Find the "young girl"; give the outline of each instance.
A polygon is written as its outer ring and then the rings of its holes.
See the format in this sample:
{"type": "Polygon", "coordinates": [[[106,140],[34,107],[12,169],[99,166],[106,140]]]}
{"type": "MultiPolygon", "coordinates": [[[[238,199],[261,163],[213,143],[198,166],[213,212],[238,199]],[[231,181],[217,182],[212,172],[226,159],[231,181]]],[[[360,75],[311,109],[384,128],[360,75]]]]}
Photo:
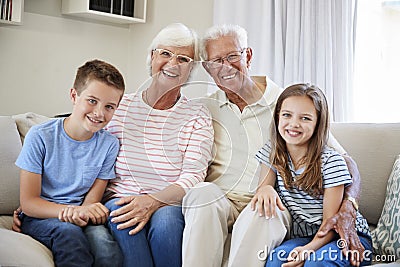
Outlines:
{"type": "MultiPolygon", "coordinates": [[[[271,142],[267,144],[257,153],[256,157],[261,163],[261,175],[263,179],[253,199],[259,206],[264,207],[266,214],[273,214],[276,206],[282,208],[282,203],[286,206],[292,218],[291,239],[286,241],[270,252],[265,266],[338,266],[350,266],[349,257],[343,256],[341,250],[345,245],[336,233],[332,231],[323,238],[315,236],[323,221],[337,213],[343,198],[344,186],[352,183],[345,161],[341,155],[334,150],[326,146],[329,127],[329,118],[327,102],[323,93],[319,88],[306,84],[297,84],[284,89],[277,102],[271,127],[271,142]]],[[[355,225],[361,242],[366,250],[372,251],[370,232],[366,221],[357,211],[357,218],[355,225]]],[[[370,263],[372,254],[364,253],[364,260],[361,265],[370,263]]]]}

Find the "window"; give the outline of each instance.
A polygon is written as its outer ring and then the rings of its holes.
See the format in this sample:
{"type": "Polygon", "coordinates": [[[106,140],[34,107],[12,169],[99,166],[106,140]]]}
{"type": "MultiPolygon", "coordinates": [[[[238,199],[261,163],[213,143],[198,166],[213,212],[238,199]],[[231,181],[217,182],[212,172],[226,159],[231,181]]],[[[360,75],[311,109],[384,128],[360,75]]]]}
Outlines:
{"type": "Polygon", "coordinates": [[[358,3],[356,39],[354,74],[354,91],[353,120],[360,122],[400,122],[400,109],[398,108],[400,101],[400,5],[396,8],[395,4],[399,4],[399,1],[365,0],[360,0],[358,3]]]}

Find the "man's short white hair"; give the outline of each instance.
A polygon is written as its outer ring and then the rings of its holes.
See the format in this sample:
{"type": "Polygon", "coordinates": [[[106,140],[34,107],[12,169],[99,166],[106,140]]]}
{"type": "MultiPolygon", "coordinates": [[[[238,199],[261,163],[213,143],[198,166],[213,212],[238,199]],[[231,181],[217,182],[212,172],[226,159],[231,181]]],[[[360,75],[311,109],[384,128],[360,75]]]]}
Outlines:
{"type": "Polygon", "coordinates": [[[221,25],[217,25],[213,26],[207,30],[203,37],[201,41],[200,47],[200,51],[201,57],[204,60],[208,60],[208,55],[206,50],[207,42],[211,40],[215,40],[226,36],[232,36],[238,41],[241,48],[247,48],[247,31],[242,27],[238,25],[228,24],[223,24],[221,25]]]}

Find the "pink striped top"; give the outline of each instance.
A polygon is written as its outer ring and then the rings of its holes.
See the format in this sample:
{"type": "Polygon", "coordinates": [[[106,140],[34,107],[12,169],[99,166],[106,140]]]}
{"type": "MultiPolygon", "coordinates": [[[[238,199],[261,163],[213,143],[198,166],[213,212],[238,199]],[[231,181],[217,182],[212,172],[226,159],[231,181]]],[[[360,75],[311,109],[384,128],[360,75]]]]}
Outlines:
{"type": "Polygon", "coordinates": [[[135,194],[148,194],[160,191],[173,183],[178,185],[187,190],[199,182],[204,181],[211,155],[213,140],[213,132],[211,116],[207,108],[200,103],[182,96],[173,108],[166,110],[158,110],[150,107],[142,100],[142,92],[125,95],[107,128],[112,133],[120,140],[120,149],[116,163],[116,170],[117,178],[110,181],[106,191],[107,198],[114,197],[120,197],[135,194]]]}

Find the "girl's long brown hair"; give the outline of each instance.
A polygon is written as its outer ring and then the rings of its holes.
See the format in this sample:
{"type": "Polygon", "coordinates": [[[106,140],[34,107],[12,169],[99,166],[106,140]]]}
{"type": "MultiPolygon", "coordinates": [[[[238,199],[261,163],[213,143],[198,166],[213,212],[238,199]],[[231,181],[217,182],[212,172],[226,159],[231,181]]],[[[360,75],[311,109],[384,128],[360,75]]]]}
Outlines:
{"type": "Polygon", "coordinates": [[[282,177],[286,188],[297,187],[315,197],[323,194],[323,185],[321,165],[321,154],[327,142],[329,125],[329,114],[327,102],[323,92],[317,86],[306,84],[296,84],[286,88],[279,97],[275,108],[273,120],[271,124],[271,148],[270,161],[282,177]],[[286,143],[279,133],[278,129],[280,112],[283,101],[292,96],[305,96],[311,99],[317,112],[317,123],[313,134],[309,141],[307,153],[301,160],[301,164],[305,166],[304,172],[293,180],[289,167],[289,157],[286,146],[286,143]]]}

